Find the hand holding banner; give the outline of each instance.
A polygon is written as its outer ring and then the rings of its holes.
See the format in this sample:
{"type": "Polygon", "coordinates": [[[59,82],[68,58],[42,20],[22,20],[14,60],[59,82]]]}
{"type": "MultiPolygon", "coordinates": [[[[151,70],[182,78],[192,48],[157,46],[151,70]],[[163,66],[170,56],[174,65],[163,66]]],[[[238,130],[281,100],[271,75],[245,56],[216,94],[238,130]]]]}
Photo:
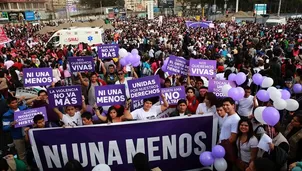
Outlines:
{"type": "Polygon", "coordinates": [[[22,127],[26,126],[33,125],[33,118],[37,115],[42,114],[44,117],[44,121],[48,121],[47,116],[46,108],[44,107],[39,107],[41,108],[36,108],[20,111],[14,112],[14,121],[16,121],[16,123],[15,128],[22,127]]]}

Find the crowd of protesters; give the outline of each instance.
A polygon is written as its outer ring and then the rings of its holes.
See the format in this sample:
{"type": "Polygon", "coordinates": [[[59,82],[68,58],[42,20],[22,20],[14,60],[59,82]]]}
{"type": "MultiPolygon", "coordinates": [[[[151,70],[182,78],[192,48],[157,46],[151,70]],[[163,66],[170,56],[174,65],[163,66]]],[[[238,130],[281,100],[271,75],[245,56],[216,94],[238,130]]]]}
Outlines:
{"type": "Polygon", "coordinates": [[[218,142],[229,149],[236,148],[238,152],[233,153],[227,150],[228,170],[247,170],[251,171],[290,170],[297,171],[302,169],[302,114],[300,107],[297,111],[291,112],[284,110],[280,112],[281,118],[278,124],[271,128],[258,122],[253,115],[254,109],[258,106],[272,106],[272,101],[265,103],[258,101],[255,95],[258,88],[251,80],[252,75],[256,73],[273,78],[275,87],[289,91],[294,99],[301,103],[302,99],[300,94],[294,94],[292,88],[294,83],[302,84],[302,23],[302,19],[288,20],[287,25],[279,25],[268,28],[265,25],[245,22],[240,23],[230,22],[214,22],[214,28],[186,28],[185,21],[189,18],[173,17],[166,17],[160,25],[157,20],[152,21],[136,18],[132,18],[122,21],[116,20],[111,23],[116,29],[105,31],[105,39],[108,44],[114,43],[127,50],[138,49],[141,59],[141,63],[138,67],[128,66],[124,67],[120,65],[118,59],[102,60],[98,58],[95,46],[83,44],[81,49],[77,46],[65,45],[61,47],[50,47],[45,45],[51,34],[40,35],[36,33],[43,25],[7,25],[3,27],[7,35],[13,41],[1,47],[0,56],[0,114],[2,130],[0,132],[1,141],[0,148],[2,156],[7,156],[1,159],[0,170],[37,170],[29,143],[28,130],[36,128],[63,127],[121,122],[131,120],[144,120],[153,119],[168,108],[175,108],[170,117],[211,114],[219,119],[218,142]],[[162,88],[182,85],[186,87],[186,99],[179,100],[177,106],[170,106],[162,95],[163,105],[156,105],[158,98],[144,99],[142,108],[130,111],[131,99],[124,105],[115,105],[106,109],[107,114],[103,115],[104,108],[96,106],[95,94],[95,86],[102,86],[114,84],[124,84],[127,90],[127,81],[150,75],[159,75],[162,88]],[[187,58],[217,60],[217,72],[216,79],[227,80],[231,73],[244,72],[249,79],[242,85],[245,92],[244,98],[237,103],[231,98],[218,99],[212,92],[208,92],[208,79],[201,77],[170,75],[162,70],[163,61],[171,55],[187,58]],[[75,85],[82,85],[83,106],[68,106],[64,108],[49,108],[47,91],[43,88],[35,98],[16,97],[16,89],[23,86],[22,75],[22,68],[41,68],[48,67],[52,68],[54,80],[52,87],[75,85]],[[48,119],[46,123],[42,115],[34,116],[34,125],[30,127],[15,128],[14,112],[42,106],[46,107],[48,119]],[[95,73],[72,73],[68,64],[67,59],[75,56],[93,56],[95,60],[95,73]],[[264,152],[257,147],[260,136],[265,133],[272,136],[272,143],[269,144],[270,152],[264,152]],[[16,154],[17,158],[12,157],[16,154]]]}

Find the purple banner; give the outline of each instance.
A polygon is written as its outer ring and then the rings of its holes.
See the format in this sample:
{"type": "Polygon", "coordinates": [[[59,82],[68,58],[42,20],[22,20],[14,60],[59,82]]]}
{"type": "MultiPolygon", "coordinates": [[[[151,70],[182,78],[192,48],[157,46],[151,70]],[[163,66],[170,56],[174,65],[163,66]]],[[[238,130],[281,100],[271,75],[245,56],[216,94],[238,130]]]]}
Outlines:
{"type": "MultiPolygon", "coordinates": [[[[161,93],[165,96],[167,101],[169,105],[173,105],[177,104],[180,99],[186,99],[185,87],[183,86],[176,86],[178,87],[163,88],[161,89],[161,93]]],[[[161,99],[161,104],[163,104],[163,102],[161,99]]]]}
{"type": "Polygon", "coordinates": [[[103,45],[99,45],[98,48],[98,54],[99,58],[103,59],[114,58],[119,56],[119,46],[116,44],[107,44],[103,45]]]}
{"type": "Polygon", "coordinates": [[[48,95],[49,105],[52,107],[67,106],[71,106],[82,105],[82,93],[81,86],[68,86],[64,87],[48,88],[48,95]]]}
{"type": "Polygon", "coordinates": [[[228,97],[226,96],[222,93],[222,87],[227,84],[231,85],[232,87],[236,87],[236,84],[234,82],[226,80],[218,80],[213,79],[209,80],[208,92],[212,92],[218,97],[228,97]]]}
{"type": "Polygon", "coordinates": [[[167,64],[166,71],[170,74],[176,74],[187,75],[188,73],[188,64],[189,64],[188,60],[187,60],[181,57],[171,56],[170,56],[167,64]]]}
{"type": "Polygon", "coordinates": [[[25,68],[23,69],[24,87],[35,86],[44,86],[51,85],[53,81],[53,76],[52,69],[50,68],[25,68]]]}
{"type": "Polygon", "coordinates": [[[108,125],[106,124],[73,128],[30,129],[29,133],[36,163],[40,170],[55,171],[63,171],[64,164],[70,159],[74,159],[80,161],[85,171],[91,171],[93,167],[100,163],[108,164],[112,171],[133,171],[133,156],[138,152],[142,152],[146,154],[149,160],[150,168],[158,167],[164,171],[175,171],[195,169],[202,167],[199,160],[199,155],[205,151],[211,151],[216,134],[213,138],[213,116],[196,116],[167,118],[146,122],[138,122],[112,124],[108,125]]]}
{"type": "Polygon", "coordinates": [[[121,85],[113,85],[99,86],[95,87],[95,92],[96,102],[98,106],[106,106],[123,104],[124,105],[126,101],[125,86],[124,84],[119,84],[121,85]]]}
{"type": "Polygon", "coordinates": [[[210,78],[215,77],[216,73],[216,60],[208,60],[194,59],[190,59],[190,66],[189,64],[190,72],[190,76],[204,76],[210,78]]]}
{"type": "Polygon", "coordinates": [[[130,94],[130,98],[133,100],[136,100],[148,98],[158,96],[160,95],[160,79],[158,75],[154,75],[156,76],[150,76],[144,77],[137,79],[127,80],[130,94]]]}
{"type": "Polygon", "coordinates": [[[89,72],[93,72],[95,70],[93,57],[89,56],[86,56],[82,57],[69,57],[68,60],[70,67],[71,72],[84,72],[88,71],[89,72]]]}
{"type": "Polygon", "coordinates": [[[37,114],[42,114],[44,117],[44,121],[48,121],[47,116],[46,108],[44,107],[39,107],[41,108],[36,108],[20,111],[14,112],[14,121],[18,122],[17,123],[15,126],[15,128],[27,126],[32,125],[34,124],[33,120],[34,116],[39,115],[37,114]]]}

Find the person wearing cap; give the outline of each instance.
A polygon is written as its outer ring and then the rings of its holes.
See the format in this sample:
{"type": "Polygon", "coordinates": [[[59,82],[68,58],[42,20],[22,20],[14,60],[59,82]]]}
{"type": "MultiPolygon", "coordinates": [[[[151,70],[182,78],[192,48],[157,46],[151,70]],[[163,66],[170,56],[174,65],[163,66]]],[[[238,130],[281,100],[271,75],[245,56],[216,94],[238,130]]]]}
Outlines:
{"type": "Polygon", "coordinates": [[[133,73],[133,76],[135,77],[125,77],[125,73],[123,69],[122,71],[122,69],[117,72],[118,76],[118,80],[114,83],[117,84],[124,84],[125,86],[126,94],[127,98],[130,98],[130,95],[128,85],[128,80],[132,80],[133,78],[137,79],[135,78],[139,78],[138,77],[133,67],[131,67],[131,69],[133,73]]]}
{"type": "Polygon", "coordinates": [[[170,117],[182,116],[189,115],[191,114],[187,108],[188,107],[187,105],[187,101],[184,99],[180,99],[177,104],[177,107],[175,111],[170,114],[170,117]]]}
{"type": "Polygon", "coordinates": [[[225,80],[224,75],[224,67],[225,66],[221,65],[217,67],[217,71],[216,78],[218,80],[225,80]]]}
{"type": "Polygon", "coordinates": [[[162,94],[161,93],[161,97],[164,103],[161,105],[153,105],[153,103],[152,99],[148,98],[143,100],[143,107],[135,110],[131,112],[128,110],[125,111],[123,117],[122,115],[121,120],[125,121],[126,120],[143,120],[156,119],[157,116],[162,112],[166,110],[169,106],[169,105],[164,95],[162,94]]]}

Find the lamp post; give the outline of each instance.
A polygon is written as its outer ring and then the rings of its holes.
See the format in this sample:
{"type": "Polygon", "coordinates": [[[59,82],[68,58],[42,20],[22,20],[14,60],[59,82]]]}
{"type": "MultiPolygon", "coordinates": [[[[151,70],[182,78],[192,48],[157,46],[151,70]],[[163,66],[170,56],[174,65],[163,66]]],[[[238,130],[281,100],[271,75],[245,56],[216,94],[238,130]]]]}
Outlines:
{"type": "Polygon", "coordinates": [[[282,0],[279,0],[279,3],[277,16],[280,17],[281,5],[282,1],[281,3],[282,0]]]}
{"type": "Polygon", "coordinates": [[[236,0],[236,12],[235,10],[236,14],[238,12],[239,4],[239,0],[236,0]]]}

